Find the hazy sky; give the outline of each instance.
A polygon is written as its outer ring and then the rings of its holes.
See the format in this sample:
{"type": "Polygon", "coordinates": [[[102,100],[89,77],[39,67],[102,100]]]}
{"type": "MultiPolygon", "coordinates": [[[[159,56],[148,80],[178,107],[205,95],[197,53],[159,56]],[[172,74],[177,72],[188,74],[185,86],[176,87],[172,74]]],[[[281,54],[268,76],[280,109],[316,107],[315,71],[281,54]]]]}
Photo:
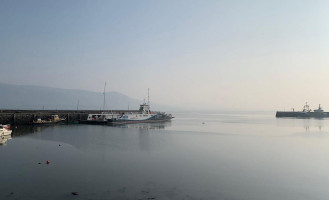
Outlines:
{"type": "Polygon", "coordinates": [[[142,99],[147,97],[147,88],[150,88],[152,101],[168,105],[220,109],[267,110],[300,109],[307,100],[314,109],[320,102],[325,110],[329,110],[329,1],[277,1],[258,1],[162,0],[105,1],[59,0],[54,1],[0,0],[0,82],[29,85],[40,85],[73,89],[82,89],[102,92],[105,80],[108,84],[108,90],[120,92],[133,98],[142,99]]]}

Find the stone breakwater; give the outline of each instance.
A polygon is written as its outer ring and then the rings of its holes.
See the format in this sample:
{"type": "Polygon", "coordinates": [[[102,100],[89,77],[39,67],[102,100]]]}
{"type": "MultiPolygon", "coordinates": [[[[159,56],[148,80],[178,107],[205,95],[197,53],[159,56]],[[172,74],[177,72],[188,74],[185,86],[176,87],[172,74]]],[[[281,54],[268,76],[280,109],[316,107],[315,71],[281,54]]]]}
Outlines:
{"type": "MultiPolygon", "coordinates": [[[[88,114],[92,113],[93,114],[99,114],[105,111],[95,110],[0,110],[0,124],[24,125],[28,125],[32,124],[33,120],[37,120],[38,118],[45,119],[52,115],[57,115],[61,118],[66,118],[65,122],[68,123],[76,123],[80,120],[86,120],[88,116],[88,114]]],[[[132,111],[122,110],[116,110],[111,112],[115,113],[126,112],[130,112],[132,111]]]]}

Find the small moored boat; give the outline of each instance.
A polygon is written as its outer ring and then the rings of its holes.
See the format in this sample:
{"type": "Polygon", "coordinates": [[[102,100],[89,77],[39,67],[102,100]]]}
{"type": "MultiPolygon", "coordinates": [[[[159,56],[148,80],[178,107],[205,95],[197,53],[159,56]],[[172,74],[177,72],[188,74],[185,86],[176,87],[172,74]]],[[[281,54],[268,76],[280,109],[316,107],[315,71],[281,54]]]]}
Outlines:
{"type": "Polygon", "coordinates": [[[11,135],[12,131],[11,129],[10,131],[10,124],[4,125],[0,124],[0,135],[2,136],[11,135]]]}
{"type": "Polygon", "coordinates": [[[0,145],[6,145],[7,141],[11,139],[12,138],[11,135],[3,135],[5,136],[0,136],[0,145]]]}
{"type": "Polygon", "coordinates": [[[79,123],[81,124],[85,124],[102,125],[102,124],[104,125],[108,123],[108,120],[115,118],[117,118],[121,115],[117,113],[113,113],[103,112],[102,113],[96,114],[88,114],[88,116],[86,120],[79,120],[79,123]]]}
{"type": "Polygon", "coordinates": [[[46,120],[41,120],[43,119],[39,118],[38,119],[33,121],[32,124],[35,125],[43,125],[56,124],[62,122],[63,122],[67,119],[63,118],[60,118],[58,115],[52,115],[46,120]]]}

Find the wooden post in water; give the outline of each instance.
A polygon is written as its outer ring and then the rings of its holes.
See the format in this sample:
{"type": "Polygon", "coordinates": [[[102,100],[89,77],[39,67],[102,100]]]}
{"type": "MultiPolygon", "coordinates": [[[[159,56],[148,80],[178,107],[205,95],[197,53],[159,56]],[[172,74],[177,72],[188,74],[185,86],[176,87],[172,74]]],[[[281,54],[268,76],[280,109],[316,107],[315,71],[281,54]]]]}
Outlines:
{"type": "Polygon", "coordinates": [[[16,119],[15,112],[13,115],[13,123],[15,126],[16,122],[15,117],[16,119]]]}
{"type": "Polygon", "coordinates": [[[69,123],[69,112],[67,115],[67,123],[69,123]]]}

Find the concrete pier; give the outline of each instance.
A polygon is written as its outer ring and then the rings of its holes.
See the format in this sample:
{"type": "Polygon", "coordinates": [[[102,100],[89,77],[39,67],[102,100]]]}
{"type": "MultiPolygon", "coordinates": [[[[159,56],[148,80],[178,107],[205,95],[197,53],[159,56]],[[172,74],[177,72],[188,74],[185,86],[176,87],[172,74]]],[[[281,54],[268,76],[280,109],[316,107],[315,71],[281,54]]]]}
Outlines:
{"type": "Polygon", "coordinates": [[[99,114],[103,112],[111,112],[115,113],[128,112],[136,112],[136,110],[115,110],[111,111],[89,110],[0,110],[0,124],[24,125],[27,125],[32,124],[33,120],[37,120],[38,118],[45,119],[52,115],[57,115],[61,118],[66,118],[66,123],[75,123],[79,121],[80,120],[86,120],[89,113],[90,114],[99,114]]]}

